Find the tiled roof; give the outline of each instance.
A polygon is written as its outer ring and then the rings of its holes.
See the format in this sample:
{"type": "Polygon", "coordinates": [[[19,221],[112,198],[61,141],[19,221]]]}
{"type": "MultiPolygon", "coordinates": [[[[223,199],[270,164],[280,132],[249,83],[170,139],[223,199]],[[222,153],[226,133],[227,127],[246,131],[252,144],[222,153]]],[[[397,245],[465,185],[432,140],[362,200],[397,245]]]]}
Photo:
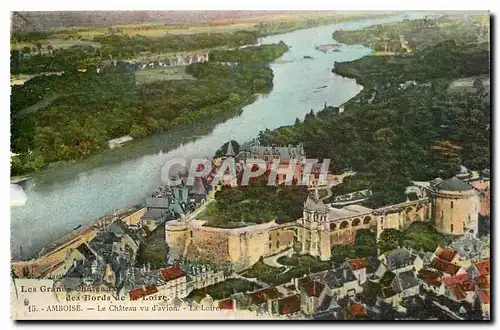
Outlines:
{"type": "Polygon", "coordinates": [[[442,281],[442,280],[441,276],[437,272],[429,270],[421,269],[418,274],[418,277],[428,284],[428,285],[437,286],[441,285],[442,281]]]}
{"type": "Polygon", "coordinates": [[[396,293],[392,287],[384,287],[386,288],[382,288],[381,293],[383,298],[388,298],[393,296],[397,294],[396,293]]]}
{"type": "Polygon", "coordinates": [[[457,191],[463,191],[472,190],[473,188],[472,186],[455,177],[448,179],[439,183],[435,186],[438,190],[457,191]]]}
{"type": "Polygon", "coordinates": [[[268,288],[255,292],[251,293],[250,296],[252,300],[253,303],[258,305],[264,303],[268,299],[276,299],[282,297],[282,295],[275,286],[270,288],[268,288]]]}
{"type": "Polygon", "coordinates": [[[457,253],[458,252],[454,250],[449,248],[438,248],[438,251],[436,251],[436,256],[439,258],[448,262],[451,262],[455,257],[457,253]]]}
{"type": "Polygon", "coordinates": [[[470,292],[475,290],[475,286],[473,281],[469,280],[470,281],[466,281],[459,284],[460,287],[463,292],[470,292]]]}
{"type": "Polygon", "coordinates": [[[353,259],[348,261],[350,265],[352,270],[357,270],[365,268],[368,261],[366,258],[362,258],[360,259],[353,259]]]}
{"type": "Polygon", "coordinates": [[[283,315],[288,314],[292,314],[300,311],[301,309],[301,300],[300,295],[292,295],[279,300],[278,301],[278,310],[279,314],[283,315]]]}
{"type": "Polygon", "coordinates": [[[306,288],[307,295],[310,297],[315,296],[313,297],[319,298],[325,286],[324,284],[317,281],[312,281],[310,282],[309,282],[306,288]]]}
{"type": "Polygon", "coordinates": [[[349,282],[356,281],[356,277],[350,268],[347,264],[343,264],[341,267],[313,274],[312,277],[316,280],[321,282],[327,285],[331,289],[340,287],[349,282]]]}
{"type": "Polygon", "coordinates": [[[453,277],[447,277],[443,278],[443,283],[447,286],[452,286],[469,281],[470,281],[470,278],[468,274],[466,272],[465,274],[461,274],[453,277]]]}
{"type": "Polygon", "coordinates": [[[436,258],[431,262],[431,267],[435,269],[451,275],[455,275],[460,269],[460,267],[456,265],[441,259],[437,258],[436,258]]]}
{"type": "Polygon", "coordinates": [[[485,291],[481,290],[479,294],[479,296],[481,300],[482,304],[490,304],[490,300],[489,291],[485,291]]]}
{"type": "Polygon", "coordinates": [[[454,286],[450,288],[450,290],[454,296],[455,296],[456,300],[460,301],[464,299],[465,299],[466,295],[465,294],[461,289],[460,286],[454,286]]]}
{"type": "Polygon", "coordinates": [[[392,270],[402,268],[411,265],[414,261],[416,257],[415,255],[411,254],[409,250],[405,249],[398,249],[385,254],[388,268],[392,270]]]}
{"type": "Polygon", "coordinates": [[[129,294],[130,300],[137,300],[141,298],[158,292],[157,287],[153,285],[149,285],[143,287],[134,289],[130,291],[129,290],[129,294]]]}
{"type": "Polygon", "coordinates": [[[184,276],[185,276],[185,272],[176,265],[166,268],[160,269],[160,273],[163,278],[168,282],[184,276]]]}
{"type": "Polygon", "coordinates": [[[235,305],[235,300],[231,298],[223,300],[220,300],[218,304],[220,309],[227,310],[232,310],[235,305]]]}
{"type": "Polygon", "coordinates": [[[346,307],[346,310],[352,315],[356,317],[364,317],[368,316],[368,314],[366,310],[362,304],[357,304],[357,303],[355,304],[351,304],[350,306],[346,307]]]}
{"type": "Polygon", "coordinates": [[[485,290],[489,290],[490,288],[490,281],[487,275],[482,275],[476,278],[476,282],[481,289],[485,290]]]}
{"type": "Polygon", "coordinates": [[[478,270],[480,275],[486,275],[490,274],[490,258],[486,259],[476,262],[475,265],[478,270]]]}
{"type": "Polygon", "coordinates": [[[402,292],[408,289],[416,286],[419,285],[419,281],[417,279],[413,270],[410,270],[397,274],[392,284],[393,289],[397,292],[402,292]]]}
{"type": "Polygon", "coordinates": [[[380,285],[383,287],[387,287],[391,285],[396,275],[396,274],[391,271],[386,271],[380,280],[380,285]]]}

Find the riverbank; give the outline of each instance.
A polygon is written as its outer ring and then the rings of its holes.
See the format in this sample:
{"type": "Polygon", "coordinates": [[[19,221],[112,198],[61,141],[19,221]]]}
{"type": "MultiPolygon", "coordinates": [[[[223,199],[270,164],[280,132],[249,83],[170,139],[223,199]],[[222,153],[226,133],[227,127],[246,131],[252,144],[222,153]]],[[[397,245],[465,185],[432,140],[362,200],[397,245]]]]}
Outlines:
{"type": "Polygon", "coordinates": [[[18,105],[27,101],[19,96],[32,92],[32,88],[40,88],[46,85],[53,87],[52,93],[61,91],[69,95],[59,97],[41,111],[32,111],[30,116],[19,115],[23,110],[17,110],[13,115],[13,145],[17,155],[11,174],[18,175],[40,170],[55,162],[80,160],[107,149],[107,141],[120,136],[129,135],[135,139],[162,132],[168,132],[175,128],[191,123],[202,122],[215,117],[228,119],[240,113],[244,106],[255,101],[255,94],[268,94],[273,88],[273,74],[267,63],[283,55],[289,48],[284,44],[249,47],[241,50],[221,51],[217,53],[218,57],[232,56],[240,59],[238,65],[231,67],[212,61],[191,64],[186,67],[185,73],[196,79],[168,80],[136,85],[136,74],[118,66],[112,66],[105,72],[98,74],[91,73],[63,76],[58,84],[48,81],[40,86],[35,84],[13,91],[15,109],[21,108],[18,105]],[[83,95],[73,93],[77,88],[87,92],[83,95]],[[265,61],[259,65],[253,65],[256,60],[265,61]],[[73,83],[77,85],[69,88],[65,83],[73,83]],[[113,85],[102,89],[106,82],[113,85]],[[79,108],[80,112],[75,114],[73,108],[79,108]],[[92,101],[87,100],[92,94],[92,101]]]}
{"type": "MultiPolygon", "coordinates": [[[[302,122],[297,122],[294,126],[282,127],[261,137],[261,143],[287,144],[293,141],[304,141],[304,147],[313,158],[330,158],[331,164],[337,171],[344,168],[351,168],[358,173],[357,180],[367,181],[374,193],[363,203],[370,208],[402,202],[405,197],[405,188],[410,180],[428,181],[437,177],[448,178],[457,173],[461,164],[472,170],[481,170],[490,167],[490,138],[488,130],[491,112],[488,94],[479,87],[470,93],[450,94],[449,87],[455,79],[489,74],[489,48],[479,39],[472,43],[464,43],[454,24],[445,29],[437,24],[425,31],[433,38],[432,46],[423,49],[417,44],[413,53],[403,53],[392,56],[368,56],[352,61],[336,62],[333,72],[344,77],[353,78],[366,89],[344,104],[342,113],[337,107],[327,107],[316,114],[312,113],[302,122]],[[444,140],[452,145],[454,150],[440,147],[444,140]],[[447,40],[450,35],[458,39],[447,40]],[[468,104],[466,108],[459,104],[468,104]],[[314,136],[307,132],[315,132],[314,136]]],[[[346,36],[363,34],[363,30],[344,32],[346,36]]],[[[370,27],[368,32],[386,28],[382,27],[370,27]]],[[[464,20],[456,24],[468,26],[468,22],[464,20]]],[[[392,30],[392,34],[398,34],[398,30],[392,30]]]]}
{"type": "Polygon", "coordinates": [[[330,72],[333,62],[350,61],[370,54],[371,50],[365,47],[345,45],[342,52],[319,53],[309,60],[303,59],[304,54],[308,54],[318,45],[331,43],[331,32],[337,29],[356,29],[383,22],[402,20],[401,16],[382,19],[353,21],[333,25],[329,25],[263,38],[261,44],[274,44],[283,41],[291,47],[281,58],[270,65],[274,74],[272,91],[267,95],[259,97],[252,103],[246,106],[240,114],[228,120],[222,120],[213,126],[195,122],[172,134],[155,134],[140,140],[131,141],[129,145],[96,155],[65,168],[50,169],[36,173],[36,184],[26,189],[27,201],[25,206],[11,209],[11,252],[14,258],[20,255],[17,243],[22,241],[24,255],[32,255],[44,246],[69,232],[75,227],[126,206],[141,203],[144,197],[156,188],[160,179],[161,168],[167,160],[179,157],[188,159],[202,157],[215,153],[218,147],[230,140],[247,141],[254,139],[261,130],[293,125],[297,118],[302,118],[313,109],[323,109],[325,102],[332,106],[337,106],[356,96],[362,89],[354,80],[343,78],[330,72]],[[317,86],[327,86],[318,91],[317,86]]]}

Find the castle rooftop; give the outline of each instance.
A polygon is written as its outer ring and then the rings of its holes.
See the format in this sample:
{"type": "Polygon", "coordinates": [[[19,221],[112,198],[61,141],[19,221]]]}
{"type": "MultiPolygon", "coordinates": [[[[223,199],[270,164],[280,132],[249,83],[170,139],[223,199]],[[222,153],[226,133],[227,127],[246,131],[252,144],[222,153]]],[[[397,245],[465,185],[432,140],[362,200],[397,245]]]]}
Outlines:
{"type": "Polygon", "coordinates": [[[453,177],[451,178],[436,184],[435,188],[439,190],[456,191],[466,191],[474,189],[472,186],[457,178],[457,177],[453,177]]]}
{"type": "Polygon", "coordinates": [[[370,213],[374,210],[371,209],[360,205],[355,204],[353,205],[346,206],[340,209],[331,207],[329,210],[329,216],[331,220],[338,220],[346,218],[348,218],[365,214],[370,213]]]}

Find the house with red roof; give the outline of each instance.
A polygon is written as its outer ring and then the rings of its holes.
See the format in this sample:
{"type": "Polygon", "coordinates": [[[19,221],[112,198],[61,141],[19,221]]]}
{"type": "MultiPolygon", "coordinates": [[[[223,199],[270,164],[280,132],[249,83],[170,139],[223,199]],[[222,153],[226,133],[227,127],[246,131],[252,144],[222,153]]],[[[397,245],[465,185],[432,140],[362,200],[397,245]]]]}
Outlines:
{"type": "Polygon", "coordinates": [[[352,303],[354,304],[347,305],[345,308],[346,315],[346,319],[363,319],[368,317],[368,313],[364,305],[359,303],[352,303]]]}
{"type": "Polygon", "coordinates": [[[438,271],[430,269],[424,268],[418,272],[417,276],[421,282],[422,286],[425,290],[433,292],[437,294],[445,294],[445,289],[443,281],[443,276],[438,271]]]}
{"type": "Polygon", "coordinates": [[[366,282],[367,274],[366,268],[368,263],[368,259],[364,258],[360,258],[358,259],[354,259],[348,260],[348,263],[351,270],[356,278],[357,278],[360,285],[366,282]]]}
{"type": "Polygon", "coordinates": [[[431,268],[438,271],[443,273],[443,277],[455,276],[458,275],[462,274],[467,273],[467,270],[463,267],[459,265],[450,262],[444,259],[442,259],[436,256],[431,262],[429,266],[431,268]]]}
{"type": "Polygon", "coordinates": [[[474,262],[470,268],[468,270],[470,276],[474,278],[479,276],[486,275],[490,276],[490,260],[488,257],[487,259],[483,259],[479,261],[474,262]]]}
{"type": "Polygon", "coordinates": [[[456,276],[452,277],[443,277],[443,283],[445,287],[445,296],[455,301],[460,302],[465,301],[472,304],[476,296],[475,284],[469,275],[470,274],[464,273],[466,274],[460,274],[456,276]]]}
{"type": "Polygon", "coordinates": [[[227,298],[229,299],[220,300],[218,303],[219,308],[222,310],[236,310],[236,300],[233,298],[227,298]]]}
{"type": "Polygon", "coordinates": [[[438,247],[434,253],[437,258],[444,260],[450,263],[456,264],[459,260],[460,257],[457,251],[453,249],[449,248],[444,248],[438,247]]]}
{"type": "Polygon", "coordinates": [[[326,285],[320,281],[307,277],[300,280],[299,283],[300,294],[303,302],[304,308],[304,312],[308,314],[313,314],[321,304],[327,294],[326,285]]]}
{"type": "Polygon", "coordinates": [[[138,300],[147,296],[154,294],[155,294],[159,291],[155,285],[146,285],[148,286],[143,286],[129,291],[129,296],[130,300],[138,300]]]}
{"type": "Polygon", "coordinates": [[[274,302],[274,306],[278,314],[282,316],[296,316],[301,314],[302,308],[302,303],[300,294],[295,294],[279,299],[274,302]]]}
{"type": "Polygon", "coordinates": [[[474,280],[476,286],[476,290],[479,296],[483,313],[483,315],[489,317],[490,313],[490,259],[488,258],[476,262],[469,268],[468,273],[474,280]]]}
{"type": "Polygon", "coordinates": [[[165,283],[157,288],[165,296],[174,298],[175,297],[184,298],[189,294],[188,290],[186,273],[176,264],[166,268],[159,269],[159,272],[165,283]]]}

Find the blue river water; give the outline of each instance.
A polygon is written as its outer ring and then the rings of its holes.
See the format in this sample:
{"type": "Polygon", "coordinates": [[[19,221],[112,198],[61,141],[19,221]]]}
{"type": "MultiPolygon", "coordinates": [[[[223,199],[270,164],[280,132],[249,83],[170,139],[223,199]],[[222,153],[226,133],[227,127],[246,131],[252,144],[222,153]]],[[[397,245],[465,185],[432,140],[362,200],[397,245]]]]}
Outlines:
{"type": "MultiPolygon", "coordinates": [[[[296,118],[302,119],[312,109],[319,111],[326,105],[339,106],[359,93],[363,88],[352,79],[343,78],[330,72],[334,63],[358,59],[371,53],[372,49],[358,45],[343,45],[340,52],[325,53],[315,50],[316,46],[333,43],[332,34],[335,30],[353,30],[380,23],[402,21],[405,17],[402,15],[388,18],[360,20],[321,26],[263,38],[261,42],[267,44],[283,41],[292,48],[271,66],[274,73],[274,89],[267,95],[261,96],[253,103],[245,107],[241,115],[217,125],[210,133],[187,142],[176,142],[167,134],[147,138],[140,144],[155,143],[166,144],[162,150],[153,152],[146,148],[142,154],[131,159],[82,171],[82,164],[65,170],[70,173],[70,179],[58,180],[57,174],[51,174],[48,184],[26,186],[27,201],[25,206],[11,206],[11,253],[13,259],[25,259],[34,257],[41,248],[71,231],[80,224],[84,225],[104,215],[129,205],[143,203],[145,197],[155,189],[160,181],[160,173],[163,163],[174,157],[199,157],[210,156],[224,143],[231,139],[242,142],[255,138],[260,130],[271,129],[293,124],[296,118]],[[309,55],[313,59],[304,59],[309,55]]],[[[412,12],[405,16],[411,19],[424,17],[425,13],[412,12]]],[[[48,175],[43,172],[36,176],[42,178],[48,175]]],[[[122,152],[127,150],[128,146],[124,146],[122,152]]]]}

